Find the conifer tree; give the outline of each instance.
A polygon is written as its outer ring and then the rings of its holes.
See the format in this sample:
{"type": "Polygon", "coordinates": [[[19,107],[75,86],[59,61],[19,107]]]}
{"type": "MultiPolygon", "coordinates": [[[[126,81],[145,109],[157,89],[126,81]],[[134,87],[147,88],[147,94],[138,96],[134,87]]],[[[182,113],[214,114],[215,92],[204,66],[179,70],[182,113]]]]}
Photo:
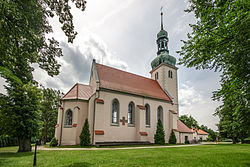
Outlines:
{"type": "Polygon", "coordinates": [[[80,137],[80,145],[83,146],[90,146],[90,136],[89,125],[88,120],[86,117],[84,125],[82,129],[82,131],[80,137]]]}
{"type": "Polygon", "coordinates": [[[169,144],[176,144],[176,137],[174,131],[172,130],[169,140],[169,144]]]}
{"type": "Polygon", "coordinates": [[[165,143],[165,134],[163,126],[161,120],[159,119],[157,123],[157,129],[155,134],[154,137],[155,144],[159,144],[164,145],[165,143]]]}

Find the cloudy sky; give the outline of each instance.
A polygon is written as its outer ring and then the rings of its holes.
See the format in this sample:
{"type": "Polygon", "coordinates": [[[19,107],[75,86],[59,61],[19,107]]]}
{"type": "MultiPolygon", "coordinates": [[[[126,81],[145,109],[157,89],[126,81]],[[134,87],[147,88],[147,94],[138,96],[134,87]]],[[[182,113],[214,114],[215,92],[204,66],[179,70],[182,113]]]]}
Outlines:
{"type": "MultiPolygon", "coordinates": [[[[65,93],[76,83],[83,83],[88,84],[91,64],[94,57],[97,62],[124,70],[147,77],[150,77],[149,71],[151,70],[151,62],[156,56],[157,49],[156,40],[156,35],[160,29],[160,7],[164,5],[164,28],[168,31],[169,37],[169,49],[171,55],[179,59],[179,55],[175,52],[183,45],[180,40],[185,39],[188,32],[191,32],[190,23],[195,23],[194,15],[183,12],[189,5],[187,0],[109,0],[102,1],[98,0],[87,0],[87,6],[85,11],[83,12],[73,8],[74,24],[78,35],[73,44],[68,44],[66,38],[61,30],[56,17],[50,21],[54,30],[53,36],[60,42],[64,55],[59,61],[62,65],[60,74],[54,78],[50,77],[43,71],[37,68],[34,73],[35,79],[47,87],[59,89],[65,93]]],[[[191,115],[201,124],[203,124],[215,130],[218,128],[214,125],[220,120],[212,115],[220,103],[211,101],[212,91],[219,89],[219,74],[212,71],[189,69],[183,66],[178,66],[178,79],[179,93],[180,115],[187,114],[191,115]]],[[[4,92],[3,86],[4,80],[0,78],[0,92],[4,92]]]]}

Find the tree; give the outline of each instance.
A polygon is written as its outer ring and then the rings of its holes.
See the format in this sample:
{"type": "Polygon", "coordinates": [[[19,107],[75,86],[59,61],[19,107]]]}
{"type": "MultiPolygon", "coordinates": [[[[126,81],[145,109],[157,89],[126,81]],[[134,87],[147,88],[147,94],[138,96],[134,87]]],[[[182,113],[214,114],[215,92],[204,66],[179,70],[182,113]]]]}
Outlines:
{"type": "Polygon", "coordinates": [[[172,130],[169,140],[169,144],[176,144],[176,137],[174,131],[172,130]]]}
{"type": "Polygon", "coordinates": [[[165,145],[163,144],[165,144],[165,134],[163,126],[161,120],[159,119],[157,123],[157,129],[155,134],[154,137],[155,144],[165,145]]]}
{"type": "Polygon", "coordinates": [[[197,19],[197,23],[190,26],[193,28],[192,34],[188,34],[188,41],[183,41],[184,45],[178,53],[182,56],[179,63],[189,67],[194,67],[197,69],[208,69],[217,71],[221,70],[221,81],[220,79],[221,88],[217,91],[213,92],[213,100],[220,100],[224,103],[216,109],[215,115],[218,115],[220,119],[219,128],[221,135],[232,138],[235,142],[237,138],[245,139],[244,138],[250,136],[250,115],[249,102],[250,98],[249,81],[249,67],[250,63],[249,48],[249,41],[250,37],[249,28],[250,17],[249,12],[250,4],[248,1],[236,0],[230,0],[224,1],[220,0],[216,1],[207,0],[201,1],[193,0],[189,0],[191,6],[185,11],[190,12],[194,12],[197,19]]]}
{"type": "Polygon", "coordinates": [[[51,140],[54,136],[55,131],[55,127],[57,120],[58,109],[60,106],[61,105],[60,100],[63,94],[58,90],[56,90],[49,88],[43,88],[42,91],[42,98],[43,96],[41,103],[41,114],[42,130],[41,128],[42,139],[45,145],[46,143],[46,142],[51,140]]]}
{"type": "Polygon", "coordinates": [[[88,120],[86,117],[83,128],[82,127],[82,131],[80,137],[80,145],[83,146],[90,146],[90,136],[89,125],[88,120]]]}
{"type": "Polygon", "coordinates": [[[38,112],[39,110],[41,97],[41,93],[37,86],[30,82],[26,84],[15,85],[15,89],[8,88],[8,96],[2,95],[2,99],[7,99],[3,105],[0,110],[1,114],[0,123],[4,134],[9,134],[14,137],[18,137],[19,152],[26,151],[31,151],[31,137],[37,135],[38,130],[39,126],[38,125],[37,120],[39,120],[39,116],[38,112]]]}
{"type": "MultiPolygon", "coordinates": [[[[40,92],[37,88],[37,84],[33,78],[32,71],[34,71],[32,64],[37,63],[41,69],[47,70],[48,75],[53,76],[58,74],[60,66],[58,63],[56,58],[62,56],[61,48],[59,48],[59,42],[52,38],[46,38],[46,34],[52,33],[52,27],[49,25],[48,18],[57,15],[62,26],[62,30],[68,38],[68,42],[72,42],[77,33],[74,30],[73,21],[73,17],[70,11],[71,8],[68,0],[26,0],[18,1],[0,0],[0,7],[0,73],[2,77],[6,79],[7,83],[5,87],[7,91],[7,95],[1,94],[2,102],[5,102],[6,108],[1,108],[0,112],[4,113],[0,119],[0,126],[4,128],[3,133],[17,137],[19,142],[19,152],[27,151],[31,151],[30,141],[31,137],[36,135],[38,127],[38,117],[40,96],[40,92]]],[[[79,9],[84,10],[86,2],[83,0],[71,0],[79,9]]]]}
{"type": "Polygon", "coordinates": [[[180,119],[187,127],[192,128],[199,128],[198,122],[190,115],[191,116],[186,115],[182,115],[179,117],[179,121],[180,119]]]}
{"type": "Polygon", "coordinates": [[[212,141],[216,141],[216,137],[218,137],[218,133],[204,125],[202,125],[198,128],[200,129],[208,133],[209,133],[208,138],[207,140],[212,141]]]}

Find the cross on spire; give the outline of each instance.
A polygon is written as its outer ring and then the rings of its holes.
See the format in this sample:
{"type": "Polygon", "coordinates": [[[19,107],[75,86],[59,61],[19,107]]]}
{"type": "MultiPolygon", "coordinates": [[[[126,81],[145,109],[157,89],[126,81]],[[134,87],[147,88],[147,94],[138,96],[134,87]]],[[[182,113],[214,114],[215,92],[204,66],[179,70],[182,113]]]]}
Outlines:
{"type": "Polygon", "coordinates": [[[163,12],[162,11],[163,7],[161,7],[161,30],[163,30],[163,12]]]}

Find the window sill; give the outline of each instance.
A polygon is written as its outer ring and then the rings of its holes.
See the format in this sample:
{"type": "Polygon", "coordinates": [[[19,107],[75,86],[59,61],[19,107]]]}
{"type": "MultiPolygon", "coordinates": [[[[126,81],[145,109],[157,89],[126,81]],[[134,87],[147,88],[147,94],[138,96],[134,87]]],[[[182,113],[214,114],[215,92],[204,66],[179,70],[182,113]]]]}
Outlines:
{"type": "Polygon", "coordinates": [[[72,125],[64,125],[64,128],[72,128],[72,125]]]}
{"type": "Polygon", "coordinates": [[[128,124],[128,127],[135,127],[135,124],[128,124]]]}
{"type": "Polygon", "coordinates": [[[146,125],[146,128],[151,128],[151,126],[150,125],[146,125]]]}
{"type": "Polygon", "coordinates": [[[111,123],[110,126],[119,126],[119,124],[115,123],[111,123]]]}

